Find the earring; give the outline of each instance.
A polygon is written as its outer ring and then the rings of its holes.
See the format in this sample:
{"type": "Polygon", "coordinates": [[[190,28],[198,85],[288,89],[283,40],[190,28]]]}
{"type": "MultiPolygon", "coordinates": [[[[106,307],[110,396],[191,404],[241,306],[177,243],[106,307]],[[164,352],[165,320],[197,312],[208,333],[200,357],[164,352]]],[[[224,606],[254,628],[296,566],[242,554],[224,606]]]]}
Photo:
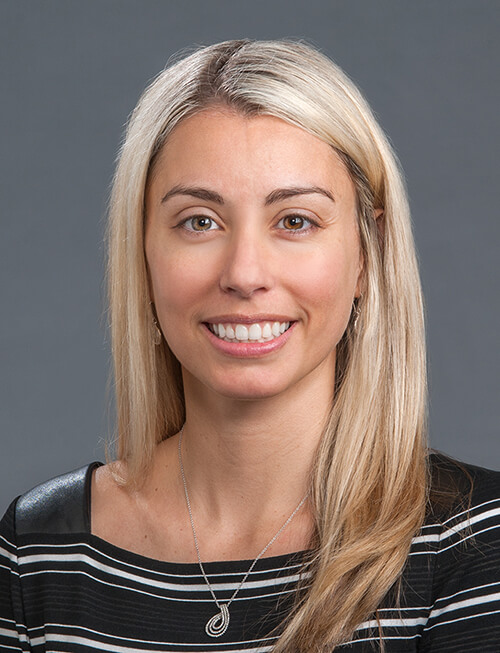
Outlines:
{"type": "Polygon", "coordinates": [[[359,305],[362,297],[362,295],[360,295],[360,296],[357,300],[357,302],[353,302],[352,313],[354,317],[353,324],[354,331],[357,327],[359,317],[361,313],[361,310],[359,305]]]}
{"type": "Polygon", "coordinates": [[[153,315],[152,322],[152,333],[153,331],[152,337],[153,343],[155,346],[159,346],[162,340],[162,333],[160,329],[157,321],[155,317],[153,315]]]}
{"type": "Polygon", "coordinates": [[[162,333],[159,327],[155,314],[153,306],[153,302],[150,302],[150,305],[152,313],[152,323],[151,327],[153,344],[156,346],[159,346],[162,340],[162,333]]]}

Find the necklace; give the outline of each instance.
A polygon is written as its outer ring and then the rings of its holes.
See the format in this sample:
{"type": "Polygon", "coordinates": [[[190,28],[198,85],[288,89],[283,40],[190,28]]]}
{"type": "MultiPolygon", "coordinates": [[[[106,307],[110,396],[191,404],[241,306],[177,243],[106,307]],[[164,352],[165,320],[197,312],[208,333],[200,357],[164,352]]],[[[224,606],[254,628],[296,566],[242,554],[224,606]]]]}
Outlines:
{"type": "Polygon", "coordinates": [[[220,637],[227,631],[230,620],[229,607],[242,587],[258,561],[277,539],[302,507],[308,496],[308,492],[303,498],[280,528],[253,561],[232,595],[226,603],[220,602],[215,595],[206,573],[201,559],[188,491],[181,454],[181,445],[184,426],[179,433],[178,453],[180,469],[184,490],[185,497],[199,566],[204,579],[212,597],[219,611],[207,621],[205,628],[206,633],[211,637],[220,637]]]}

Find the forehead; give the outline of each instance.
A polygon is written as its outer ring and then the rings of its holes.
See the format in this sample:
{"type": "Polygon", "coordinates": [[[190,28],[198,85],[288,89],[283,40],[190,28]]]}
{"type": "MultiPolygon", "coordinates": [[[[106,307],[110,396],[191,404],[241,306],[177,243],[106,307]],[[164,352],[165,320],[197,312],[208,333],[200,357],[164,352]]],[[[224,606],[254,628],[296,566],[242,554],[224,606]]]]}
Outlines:
{"type": "Polygon", "coordinates": [[[304,129],[273,116],[263,115],[248,117],[227,108],[211,108],[202,111],[184,120],[172,131],[157,158],[150,177],[150,185],[191,184],[204,184],[224,190],[224,186],[243,189],[253,185],[255,192],[265,192],[286,185],[319,185],[329,187],[338,194],[352,195],[354,190],[350,177],[343,163],[333,148],[304,129]]]}

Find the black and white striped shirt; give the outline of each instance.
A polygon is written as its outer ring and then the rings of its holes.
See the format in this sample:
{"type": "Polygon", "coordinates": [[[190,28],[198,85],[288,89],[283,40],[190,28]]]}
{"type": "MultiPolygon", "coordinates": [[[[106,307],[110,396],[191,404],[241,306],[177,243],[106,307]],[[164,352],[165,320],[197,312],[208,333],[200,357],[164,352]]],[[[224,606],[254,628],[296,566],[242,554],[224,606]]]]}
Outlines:
{"type": "MultiPolygon", "coordinates": [[[[0,524],[0,651],[64,652],[105,651],[116,653],[170,652],[174,653],[227,652],[270,652],[277,637],[272,629],[277,628],[292,605],[301,570],[301,554],[263,558],[258,562],[231,605],[229,629],[218,639],[207,637],[204,624],[218,611],[197,565],[160,562],[120,549],[86,532],[76,533],[16,533],[14,501],[0,524]]],[[[459,653],[500,653],[500,473],[454,464],[444,457],[431,456],[433,467],[442,467],[445,475],[463,489],[471,476],[474,488],[447,507],[439,507],[439,500],[413,545],[402,578],[399,608],[391,591],[377,612],[387,653],[459,653]]],[[[210,562],[204,566],[220,602],[230,597],[250,566],[250,561],[210,562]]],[[[374,618],[359,625],[353,641],[339,648],[356,653],[379,650],[378,621],[374,618]]]]}

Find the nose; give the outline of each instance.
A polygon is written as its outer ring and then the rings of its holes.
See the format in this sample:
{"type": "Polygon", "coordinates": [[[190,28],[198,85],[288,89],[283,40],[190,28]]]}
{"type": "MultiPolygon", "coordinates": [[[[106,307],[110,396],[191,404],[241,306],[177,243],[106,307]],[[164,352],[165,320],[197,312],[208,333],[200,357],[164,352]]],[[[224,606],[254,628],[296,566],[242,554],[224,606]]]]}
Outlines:
{"type": "Polygon", "coordinates": [[[220,288],[227,293],[232,293],[243,298],[249,298],[260,292],[269,290],[273,284],[272,265],[272,258],[269,251],[264,242],[264,238],[257,233],[252,233],[250,229],[246,229],[238,233],[233,233],[231,238],[227,244],[220,280],[220,288]]]}

